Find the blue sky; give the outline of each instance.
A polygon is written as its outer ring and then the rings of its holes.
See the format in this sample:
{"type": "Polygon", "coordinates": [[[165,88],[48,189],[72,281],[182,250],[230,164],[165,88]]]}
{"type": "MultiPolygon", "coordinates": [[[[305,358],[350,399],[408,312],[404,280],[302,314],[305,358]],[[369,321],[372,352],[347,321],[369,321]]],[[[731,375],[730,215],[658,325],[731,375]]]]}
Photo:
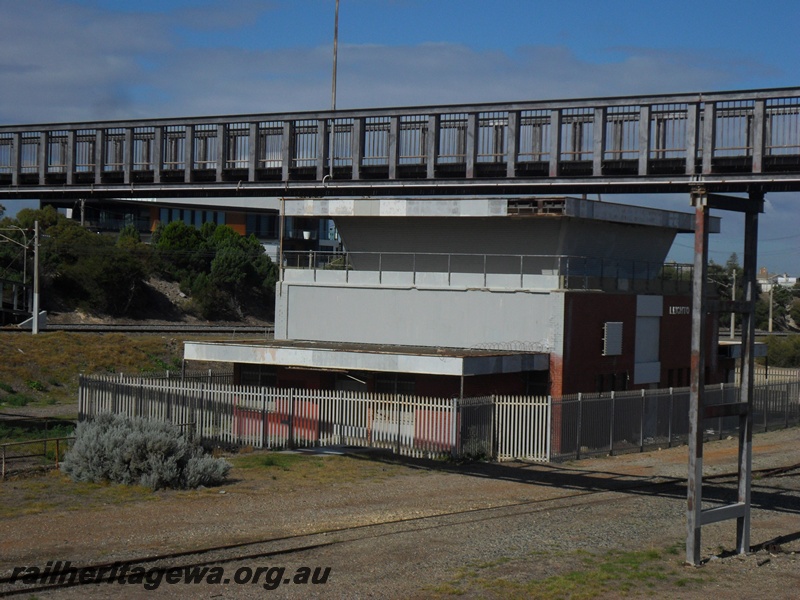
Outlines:
{"type": "MultiPolygon", "coordinates": [[[[796,0],[661,1],[639,0],[340,0],[338,108],[347,108],[725,90],[800,86],[797,66],[800,61],[800,3],[796,0]]],[[[0,0],[0,123],[7,124],[326,109],[330,106],[334,0],[0,0]]],[[[759,263],[775,271],[800,272],[799,194],[772,194],[762,219],[759,263]]],[[[723,263],[732,251],[741,255],[741,218],[723,213],[723,234],[714,239],[711,258],[723,263]]],[[[681,195],[625,199],[651,206],[688,210],[688,199],[681,195]]],[[[677,241],[673,255],[678,260],[691,260],[691,240],[684,236],[677,241]]]]}

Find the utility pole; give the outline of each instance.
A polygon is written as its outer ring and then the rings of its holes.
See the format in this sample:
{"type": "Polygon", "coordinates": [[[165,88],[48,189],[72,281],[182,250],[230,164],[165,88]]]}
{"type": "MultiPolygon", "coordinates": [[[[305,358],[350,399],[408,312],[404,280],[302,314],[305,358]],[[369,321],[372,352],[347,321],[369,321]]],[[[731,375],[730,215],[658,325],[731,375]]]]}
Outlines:
{"type": "MultiPolygon", "coordinates": [[[[332,112],[336,110],[337,67],[338,47],[338,31],[339,9],[339,0],[336,0],[335,7],[334,32],[333,49],[332,84],[332,97],[331,108],[332,112]]],[[[333,180],[334,168],[335,146],[335,118],[331,117],[331,128],[329,136],[329,149],[328,153],[329,159],[329,178],[333,180]]]]}
{"type": "MultiPolygon", "coordinates": [[[[736,267],[734,267],[732,274],[732,283],[731,302],[735,302],[736,298],[736,267]]],[[[730,330],[729,337],[732,341],[734,339],[735,323],[735,313],[732,309],[730,319],[730,330]]]]}
{"type": "Polygon", "coordinates": [[[34,282],[32,331],[33,336],[39,334],[39,308],[40,304],[39,291],[39,223],[36,219],[34,230],[34,282]]]}
{"type": "Polygon", "coordinates": [[[768,328],[768,332],[771,333],[773,332],[773,289],[775,284],[771,284],[769,291],[769,309],[768,328]]]}

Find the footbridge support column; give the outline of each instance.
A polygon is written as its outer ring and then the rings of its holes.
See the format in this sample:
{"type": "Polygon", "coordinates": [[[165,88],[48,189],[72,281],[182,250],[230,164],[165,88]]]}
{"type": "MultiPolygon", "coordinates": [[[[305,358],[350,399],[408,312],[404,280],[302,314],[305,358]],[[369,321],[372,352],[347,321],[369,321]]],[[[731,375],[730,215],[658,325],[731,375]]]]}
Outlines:
{"type": "Polygon", "coordinates": [[[691,192],[692,203],[695,209],[695,232],[692,317],[691,364],[689,422],[689,464],[687,484],[687,523],[686,560],[688,564],[699,565],[701,561],[701,529],[703,525],[730,519],[737,520],[737,553],[744,554],[750,550],[750,495],[752,472],[752,414],[754,367],[755,315],[758,214],[763,211],[764,193],[751,191],[747,199],[710,193],[702,186],[695,186],[691,192]],[[709,213],[711,208],[745,213],[743,299],[738,302],[732,299],[727,310],[741,313],[743,317],[740,392],[737,402],[720,405],[706,406],[704,399],[707,344],[706,331],[709,308],[707,288],[709,213]],[[737,499],[733,504],[702,509],[703,443],[703,419],[739,416],[738,482],[737,499]]]}

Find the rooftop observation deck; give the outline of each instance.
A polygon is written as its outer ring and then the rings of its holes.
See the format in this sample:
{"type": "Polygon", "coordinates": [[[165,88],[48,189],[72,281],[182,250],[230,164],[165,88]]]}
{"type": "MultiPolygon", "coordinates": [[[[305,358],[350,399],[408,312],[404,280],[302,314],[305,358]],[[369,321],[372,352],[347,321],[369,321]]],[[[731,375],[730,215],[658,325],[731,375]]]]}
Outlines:
{"type": "Polygon", "coordinates": [[[685,192],[700,183],[711,192],[800,191],[800,87],[746,91],[544,101],[140,120],[0,126],[0,198],[85,198],[94,195],[122,198],[145,198],[207,196],[337,197],[352,196],[685,192]]]}

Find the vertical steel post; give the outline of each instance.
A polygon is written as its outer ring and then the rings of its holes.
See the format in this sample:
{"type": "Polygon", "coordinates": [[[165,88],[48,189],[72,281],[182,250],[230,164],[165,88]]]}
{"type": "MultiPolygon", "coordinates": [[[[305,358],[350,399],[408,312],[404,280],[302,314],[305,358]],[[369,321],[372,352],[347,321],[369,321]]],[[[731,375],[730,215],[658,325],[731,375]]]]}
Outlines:
{"type": "MultiPolygon", "coordinates": [[[[755,368],[754,359],[756,283],[757,263],[758,213],[755,209],[745,213],[744,250],[743,300],[746,308],[742,319],[742,351],[741,392],[748,407],[744,415],[740,416],[739,437],[738,470],[739,474],[737,501],[744,504],[744,514],[737,519],[737,552],[743,554],[749,552],[750,540],[750,494],[752,471],[752,459],[753,397],[755,368]]],[[[756,195],[751,192],[750,199],[760,206],[763,201],[763,194],[756,195]]]]}
{"type": "Polygon", "coordinates": [[[34,288],[33,295],[32,318],[32,334],[35,335],[39,333],[40,292],[39,261],[40,263],[39,246],[39,222],[37,219],[34,224],[34,280],[33,284],[34,288]]]}
{"type": "Polygon", "coordinates": [[[616,413],[615,392],[613,389],[610,393],[610,400],[611,404],[610,415],[609,442],[609,455],[613,455],[614,444],[615,418],[616,413]]]}
{"type": "Polygon", "coordinates": [[[577,412],[576,425],[577,429],[576,434],[576,460],[580,459],[581,452],[582,424],[582,410],[583,406],[582,399],[582,393],[578,392],[577,408],[577,412]]]}
{"type": "Polygon", "coordinates": [[[704,402],[706,284],[707,272],[709,208],[705,188],[696,188],[692,193],[692,202],[695,208],[695,234],[692,300],[691,369],[690,377],[689,438],[689,464],[687,486],[687,520],[686,563],[697,565],[700,561],[703,452],[702,424],[701,419],[704,402]]]}
{"type": "Polygon", "coordinates": [[[289,389],[288,416],[288,435],[287,444],[288,448],[293,449],[294,447],[294,410],[295,406],[294,397],[294,389],[289,389]]]}

